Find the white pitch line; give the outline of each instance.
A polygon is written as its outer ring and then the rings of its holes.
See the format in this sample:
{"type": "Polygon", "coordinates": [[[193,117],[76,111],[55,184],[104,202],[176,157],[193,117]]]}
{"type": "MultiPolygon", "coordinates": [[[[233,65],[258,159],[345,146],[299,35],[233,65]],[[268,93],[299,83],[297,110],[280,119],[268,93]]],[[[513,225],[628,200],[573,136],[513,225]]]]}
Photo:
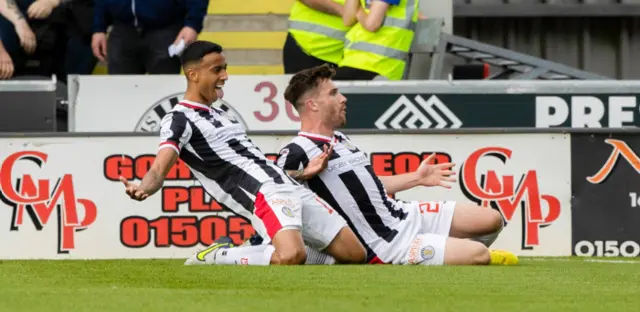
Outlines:
{"type": "Polygon", "coordinates": [[[640,264],[640,261],[634,260],[609,260],[591,259],[586,259],[583,261],[588,262],[592,262],[607,263],[626,264],[640,264]]]}
{"type": "Polygon", "coordinates": [[[556,258],[548,257],[550,258],[538,257],[522,257],[521,259],[524,261],[572,261],[572,260],[564,258],[556,258]]]}
{"type": "MultiPolygon", "coordinates": [[[[525,261],[555,262],[559,262],[580,261],[576,258],[572,259],[565,258],[543,257],[523,257],[522,260],[525,261]]],[[[584,262],[608,263],[623,264],[640,264],[640,260],[615,260],[593,259],[587,259],[589,258],[581,260],[584,262]]]]}

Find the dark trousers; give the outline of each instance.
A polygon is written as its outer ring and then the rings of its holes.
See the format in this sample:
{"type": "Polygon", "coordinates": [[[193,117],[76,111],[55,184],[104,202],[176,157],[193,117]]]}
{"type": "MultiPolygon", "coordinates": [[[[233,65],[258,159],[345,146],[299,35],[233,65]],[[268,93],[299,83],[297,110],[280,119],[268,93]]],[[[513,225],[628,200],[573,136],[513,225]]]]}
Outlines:
{"type": "Polygon", "coordinates": [[[132,26],[117,24],[113,28],[108,37],[107,48],[107,65],[109,74],[179,74],[181,67],[180,61],[178,56],[170,57],[168,53],[168,48],[175,40],[183,25],[173,25],[157,29],[151,29],[139,30],[132,26]]]}
{"type": "Polygon", "coordinates": [[[328,64],[336,68],[336,64],[325,61],[312,56],[305,53],[295,40],[292,35],[288,32],[283,49],[283,65],[285,74],[294,74],[302,70],[311,68],[325,64],[328,64]]]}
{"type": "Polygon", "coordinates": [[[93,54],[90,43],[83,38],[78,36],[71,36],[68,40],[66,59],[66,69],[68,74],[91,75],[97,63],[97,60],[93,54]]]}
{"type": "Polygon", "coordinates": [[[65,33],[65,25],[46,21],[37,21],[30,23],[32,29],[36,36],[37,43],[36,50],[33,54],[27,54],[22,47],[19,40],[12,23],[0,16],[0,37],[5,48],[11,57],[14,64],[14,76],[47,76],[56,75],[57,79],[66,83],[67,74],[65,67],[65,54],[67,49],[67,45],[65,33]]]}

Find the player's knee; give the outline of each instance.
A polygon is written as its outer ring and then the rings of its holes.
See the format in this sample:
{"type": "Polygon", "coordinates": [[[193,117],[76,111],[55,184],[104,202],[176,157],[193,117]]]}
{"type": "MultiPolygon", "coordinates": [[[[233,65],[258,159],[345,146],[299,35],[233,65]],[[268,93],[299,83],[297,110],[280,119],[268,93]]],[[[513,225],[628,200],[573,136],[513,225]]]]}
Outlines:
{"type": "Polygon", "coordinates": [[[360,242],[353,231],[348,227],[344,226],[338,234],[325,250],[325,252],[333,256],[338,263],[343,264],[360,264],[366,262],[366,250],[360,242]]]}
{"type": "Polygon", "coordinates": [[[301,248],[297,247],[293,248],[289,248],[285,250],[277,250],[278,258],[278,265],[297,265],[304,264],[306,260],[306,252],[304,246],[301,248]]]}
{"type": "Polygon", "coordinates": [[[499,232],[502,230],[504,224],[503,222],[502,215],[498,211],[494,209],[490,209],[490,211],[488,219],[489,226],[491,227],[492,231],[491,230],[492,233],[499,232]]]}
{"type": "Polygon", "coordinates": [[[472,264],[477,265],[486,265],[490,264],[491,260],[491,257],[489,249],[483,244],[478,242],[474,242],[470,247],[471,256],[471,260],[472,264]]]}
{"type": "Polygon", "coordinates": [[[367,254],[365,247],[361,243],[358,239],[353,231],[349,227],[344,227],[341,232],[341,236],[345,241],[345,247],[342,249],[347,252],[347,259],[342,263],[353,264],[360,264],[366,262],[367,254]]]}
{"type": "Polygon", "coordinates": [[[366,262],[366,258],[367,256],[365,248],[358,242],[360,241],[356,241],[356,243],[348,249],[348,255],[346,260],[342,263],[349,264],[361,264],[365,262],[366,262]]]}

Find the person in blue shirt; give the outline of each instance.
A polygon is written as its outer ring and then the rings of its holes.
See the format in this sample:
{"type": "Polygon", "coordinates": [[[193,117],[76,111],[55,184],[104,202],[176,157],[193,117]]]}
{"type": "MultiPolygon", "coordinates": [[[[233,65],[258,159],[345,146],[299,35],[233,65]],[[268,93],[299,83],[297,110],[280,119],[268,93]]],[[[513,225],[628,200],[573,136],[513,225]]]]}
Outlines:
{"type": "Polygon", "coordinates": [[[93,54],[101,61],[107,64],[109,74],[179,74],[181,66],[178,56],[171,57],[168,50],[169,46],[184,40],[185,46],[197,39],[198,33],[202,30],[203,20],[207,12],[208,0],[95,0],[92,46],[93,54]],[[113,27],[107,39],[107,28],[112,25],[113,27]]]}

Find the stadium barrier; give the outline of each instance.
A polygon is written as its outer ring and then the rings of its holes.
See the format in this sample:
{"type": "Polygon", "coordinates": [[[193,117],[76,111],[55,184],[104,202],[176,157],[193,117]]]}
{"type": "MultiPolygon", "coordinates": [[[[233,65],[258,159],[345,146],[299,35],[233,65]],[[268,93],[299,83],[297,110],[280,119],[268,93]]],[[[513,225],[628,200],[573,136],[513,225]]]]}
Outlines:
{"type": "Polygon", "coordinates": [[[54,76],[50,78],[44,77],[29,77],[36,80],[20,80],[0,81],[0,132],[14,131],[33,132],[54,132],[57,128],[56,119],[57,97],[56,89],[59,83],[54,76]]]}
{"type": "MultiPolygon", "coordinates": [[[[442,200],[473,201],[501,212],[507,225],[493,247],[511,250],[522,256],[616,256],[635,257],[640,255],[639,239],[640,231],[640,129],[443,129],[439,130],[344,130],[368,155],[377,175],[399,174],[415,170],[422,159],[435,152],[437,162],[453,161],[456,165],[458,182],[449,190],[442,188],[418,188],[392,195],[401,200],[442,200]]],[[[17,135],[0,134],[0,239],[2,243],[0,259],[83,259],[184,258],[222,235],[230,235],[238,244],[254,232],[246,220],[229,212],[207,195],[183,163],[178,163],[169,173],[163,188],[154,196],[143,202],[133,201],[126,196],[119,175],[134,181],[142,178],[152,163],[159,141],[155,134],[133,133],[71,133],[67,134],[17,135]]],[[[296,133],[273,132],[250,132],[251,139],[274,160],[279,149],[296,133]]]]}
{"type": "MultiPolygon", "coordinates": [[[[615,128],[640,126],[640,106],[638,102],[639,81],[469,81],[396,81],[336,82],[341,92],[347,96],[347,129],[438,129],[461,128],[615,128]]],[[[104,132],[157,131],[161,117],[182,99],[186,85],[185,77],[179,76],[69,76],[69,130],[81,132],[104,132]]],[[[290,75],[266,75],[262,76],[232,76],[226,84],[224,102],[218,103],[250,130],[296,130],[299,126],[299,118],[294,108],[285,102],[283,95],[290,75]]]]}

